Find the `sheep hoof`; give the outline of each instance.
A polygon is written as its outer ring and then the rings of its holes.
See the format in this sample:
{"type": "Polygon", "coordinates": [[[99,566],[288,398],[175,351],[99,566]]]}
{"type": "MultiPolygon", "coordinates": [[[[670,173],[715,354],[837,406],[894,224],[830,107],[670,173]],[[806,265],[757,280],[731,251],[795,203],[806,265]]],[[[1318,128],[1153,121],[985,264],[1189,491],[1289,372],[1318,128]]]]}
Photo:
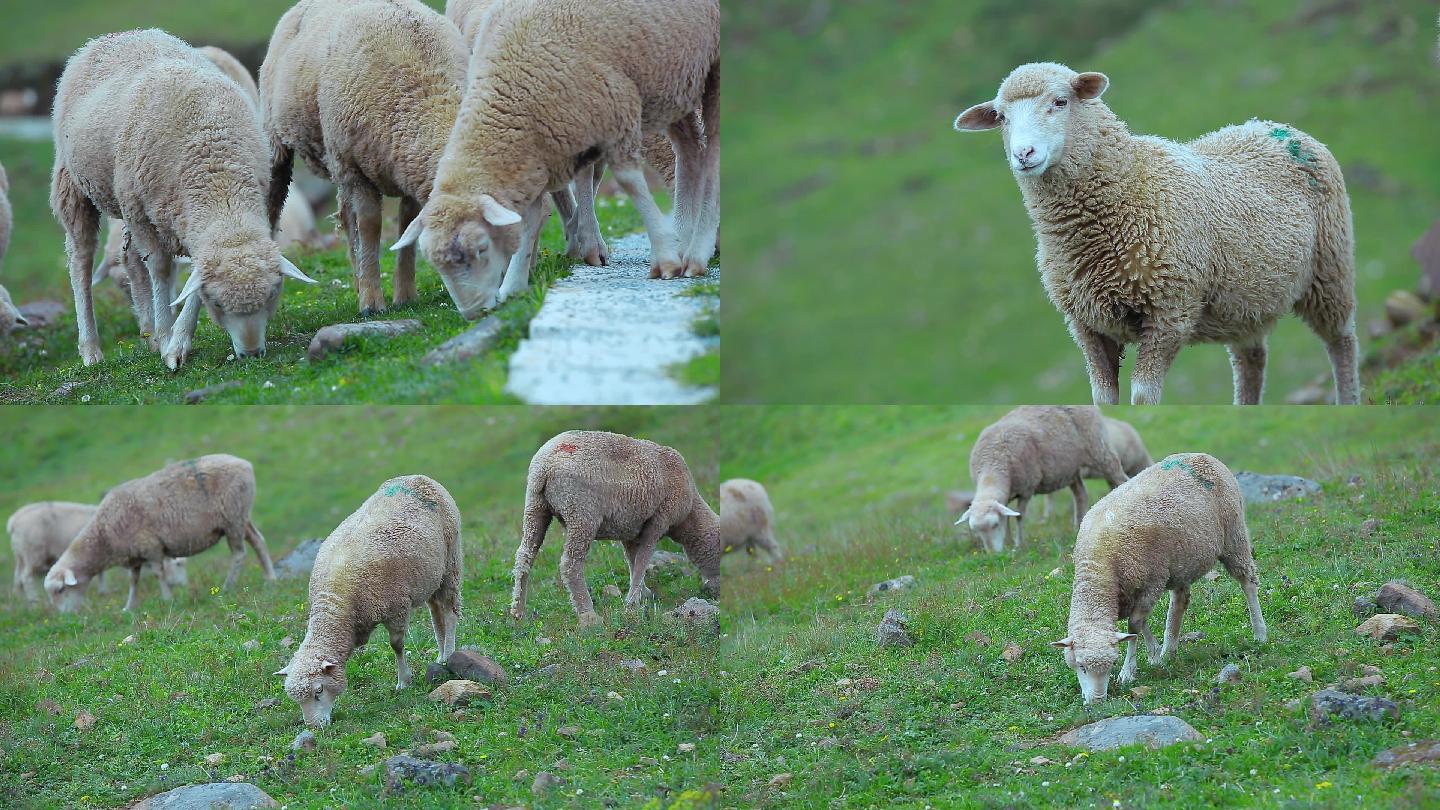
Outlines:
{"type": "Polygon", "coordinates": [[[708,272],[708,266],[697,260],[691,260],[685,267],[684,275],[688,278],[696,278],[705,276],[708,272]]]}
{"type": "Polygon", "coordinates": [[[83,365],[87,367],[98,364],[103,361],[103,355],[101,351],[98,347],[93,347],[81,346],[80,352],[83,365]]]}
{"type": "Polygon", "coordinates": [[[667,280],[676,278],[681,276],[684,271],[683,265],[677,261],[661,261],[652,264],[650,272],[650,278],[655,279],[663,279],[667,280]]]}

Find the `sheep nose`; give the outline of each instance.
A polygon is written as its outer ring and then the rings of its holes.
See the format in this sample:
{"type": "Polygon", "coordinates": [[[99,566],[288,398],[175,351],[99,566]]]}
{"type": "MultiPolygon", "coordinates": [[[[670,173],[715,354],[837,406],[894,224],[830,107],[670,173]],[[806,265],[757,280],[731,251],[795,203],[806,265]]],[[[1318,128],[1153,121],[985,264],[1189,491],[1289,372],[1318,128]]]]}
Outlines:
{"type": "Polygon", "coordinates": [[[1016,150],[1015,154],[1018,160],[1022,161],[1028,161],[1035,153],[1035,149],[1032,145],[1016,150]]]}

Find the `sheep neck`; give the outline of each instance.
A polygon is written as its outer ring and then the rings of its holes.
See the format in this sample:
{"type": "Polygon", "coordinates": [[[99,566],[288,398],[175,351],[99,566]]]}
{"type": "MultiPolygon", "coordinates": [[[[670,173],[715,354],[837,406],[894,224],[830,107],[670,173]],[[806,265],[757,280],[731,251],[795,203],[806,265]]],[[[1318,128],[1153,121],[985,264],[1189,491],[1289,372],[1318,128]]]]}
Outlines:
{"type": "Polygon", "coordinates": [[[1106,210],[1114,210],[1114,206],[1098,205],[1097,199],[1122,201],[1135,198],[1138,185],[1143,182],[1139,143],[1126,126],[1109,108],[1098,102],[1075,121],[1076,129],[1069,135],[1062,158],[1041,176],[1017,178],[1026,207],[1036,223],[1054,227],[1072,226],[1079,212],[1093,213],[1106,210]]]}
{"type": "Polygon", "coordinates": [[[521,212],[546,190],[546,173],[533,160],[534,148],[521,127],[505,125],[508,117],[484,105],[462,104],[447,145],[439,161],[433,194],[467,198],[484,192],[512,210],[521,212]]]}
{"type": "Polygon", "coordinates": [[[312,603],[306,636],[300,647],[304,652],[321,656],[340,664],[347,661],[355,645],[355,629],[352,615],[345,600],[330,592],[321,592],[312,596],[312,603]]]}
{"type": "Polygon", "coordinates": [[[987,470],[982,472],[976,482],[976,491],[972,502],[978,503],[984,500],[993,500],[1002,504],[1007,504],[1012,496],[1009,470],[987,470]]]}
{"type": "Polygon", "coordinates": [[[1076,560],[1069,623],[1069,629],[1072,636],[1082,628],[1113,628],[1119,612],[1118,580],[1113,566],[1098,560],[1076,560]]]}

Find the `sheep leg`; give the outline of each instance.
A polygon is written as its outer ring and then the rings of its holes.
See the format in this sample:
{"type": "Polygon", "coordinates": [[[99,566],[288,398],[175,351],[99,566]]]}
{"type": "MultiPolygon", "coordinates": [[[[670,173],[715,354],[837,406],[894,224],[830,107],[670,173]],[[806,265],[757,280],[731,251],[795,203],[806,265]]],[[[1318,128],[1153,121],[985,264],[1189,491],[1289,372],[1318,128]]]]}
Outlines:
{"type": "MultiPolygon", "coordinates": [[[[1126,642],[1127,646],[1124,662],[1117,676],[1117,683],[1131,683],[1137,678],[1137,642],[1132,638],[1126,642]]],[[[1136,632],[1135,623],[1132,619],[1130,626],[1132,632],[1136,632]]]]}
{"type": "Polygon", "coordinates": [[[1072,337],[1083,353],[1092,390],[1092,402],[1097,405],[1119,404],[1119,365],[1123,347],[1116,341],[1091,329],[1071,319],[1068,324],[1072,337]]]}
{"type": "Polygon", "coordinates": [[[66,249],[69,274],[76,311],[78,336],[78,350],[84,366],[91,366],[103,360],[95,319],[92,291],[94,256],[98,243],[99,211],[72,179],[67,168],[61,167],[55,171],[51,194],[51,206],[66,231],[66,249]]]}
{"type": "MultiPolygon", "coordinates": [[[[139,256],[139,251],[132,245],[122,251],[122,259],[130,286],[131,303],[141,333],[152,350],[159,351],[166,345],[165,341],[160,340],[157,329],[154,309],[156,297],[153,292],[149,270],[139,256]]],[[[164,301],[166,307],[172,299],[164,301]]]]}
{"type": "Polygon", "coordinates": [[[275,577],[272,560],[264,538],[252,521],[247,520],[244,529],[244,536],[246,541],[254,551],[261,566],[266,580],[273,581],[275,577]]]}
{"type": "Polygon", "coordinates": [[[386,308],[380,276],[379,244],[382,221],[381,194],[374,188],[357,185],[349,188],[349,196],[356,227],[352,235],[352,246],[357,262],[354,267],[358,293],[358,305],[361,316],[369,316],[382,312],[386,308]]]}
{"type": "Polygon", "coordinates": [[[449,607],[438,593],[428,604],[432,621],[432,627],[437,643],[437,663],[445,663],[455,648],[455,632],[458,619],[458,612],[449,607]]]}
{"type": "Polygon", "coordinates": [[[346,241],[347,252],[352,269],[352,284],[358,295],[360,287],[358,274],[355,270],[358,266],[356,247],[357,232],[354,215],[347,195],[342,192],[337,194],[338,202],[338,208],[335,217],[346,241]]]}
{"type": "Polygon", "coordinates": [[[652,517],[644,526],[636,540],[623,545],[629,569],[630,579],[629,589],[624,601],[627,610],[635,610],[654,598],[654,592],[645,586],[645,580],[647,567],[660,538],[666,528],[658,518],[652,517]]]}
{"type": "MultiPolygon", "coordinates": [[[[162,357],[167,369],[174,371],[185,362],[191,350],[194,332],[197,324],[200,304],[198,295],[191,295],[185,302],[172,328],[171,337],[162,357]]],[[[199,272],[193,268],[191,272],[199,272]]]]}
{"type": "Polygon", "coordinates": [[[1318,252],[1311,286],[1295,305],[1294,310],[1325,344],[1332,367],[1337,404],[1358,404],[1360,395],[1358,375],[1358,348],[1354,325],[1355,313],[1353,239],[1350,230],[1350,218],[1347,210],[1343,214],[1333,211],[1321,216],[1321,248],[1318,252]]]}
{"type": "MultiPolygon", "coordinates": [[[[1016,497],[1016,511],[1020,513],[1015,519],[1015,542],[1014,546],[1018,551],[1023,541],[1023,521],[1031,496],[1022,495],[1016,497]]],[[[1007,541],[1009,525],[1007,521],[1007,541]]]]}
{"type": "Polygon", "coordinates": [[[1230,575],[1240,582],[1245,596],[1253,633],[1256,640],[1263,643],[1268,639],[1268,632],[1258,599],[1258,579],[1248,536],[1242,537],[1243,543],[1242,547],[1232,553],[1220,556],[1220,560],[1230,575]]]}
{"type": "Polygon", "coordinates": [[[229,592],[238,578],[245,556],[244,542],[242,539],[245,535],[243,531],[236,532],[228,528],[224,533],[231,553],[231,562],[226,578],[222,586],[223,591],[229,592]]]}
{"type": "Polygon", "coordinates": [[[412,678],[405,654],[404,643],[409,617],[409,611],[406,611],[403,618],[392,620],[385,623],[389,636],[390,644],[396,657],[397,675],[397,691],[410,687],[412,678]]]}
{"type": "Polygon", "coordinates": [[[152,315],[154,323],[156,346],[168,345],[175,322],[175,313],[170,303],[174,300],[172,293],[175,270],[173,260],[165,251],[153,251],[148,267],[149,286],[153,300],[152,315]]]}
{"type": "Polygon", "coordinates": [[[660,211],[649,189],[643,169],[638,162],[630,162],[624,165],[616,164],[612,165],[612,172],[616,180],[629,197],[644,222],[651,245],[651,259],[650,278],[672,279],[680,276],[684,269],[679,256],[678,239],[670,219],[660,211]]]}
{"type": "Polygon", "coordinates": [[[1131,404],[1157,404],[1161,402],[1165,377],[1178,354],[1188,341],[1188,330],[1170,325],[1162,327],[1151,325],[1145,329],[1137,354],[1136,362],[1131,379],[1131,404]]]}
{"type": "MultiPolygon", "coordinates": [[[[418,297],[415,278],[416,272],[416,250],[414,244],[401,249],[398,253],[394,278],[392,299],[395,306],[415,301],[418,297]]],[[[409,197],[402,197],[399,206],[399,231],[403,234],[420,211],[421,207],[417,201],[409,197]]]]}
{"type": "Polygon", "coordinates": [[[697,115],[693,110],[669,125],[669,136],[675,156],[675,184],[672,216],[683,257],[689,261],[689,246],[694,236],[699,217],[706,180],[701,169],[704,162],[704,144],[697,115]]]}
{"type": "Polygon", "coordinates": [[[1359,404],[1358,353],[1358,344],[1352,328],[1350,332],[1331,340],[1327,340],[1326,345],[1336,383],[1337,404],[1359,404]]]}
{"type": "Polygon", "coordinates": [[[1078,530],[1081,522],[1088,509],[1088,492],[1082,478],[1077,477],[1070,486],[1073,498],[1073,520],[1074,526],[1078,530]]]}
{"type": "Polygon", "coordinates": [[[1178,649],[1179,637],[1183,616],[1190,602],[1190,590],[1188,586],[1182,586],[1171,591],[1171,598],[1168,608],[1167,613],[1163,647],[1160,651],[1158,658],[1152,657],[1151,663],[1162,661],[1172,653],[1178,649]]]}
{"type": "Polygon", "coordinates": [[[566,525],[566,539],[560,562],[561,576],[582,629],[600,625],[602,620],[595,611],[591,594],[584,577],[584,566],[598,526],[585,525],[573,519],[566,525]]]}
{"type": "Polygon", "coordinates": [[[773,564],[783,561],[783,554],[780,549],[777,541],[772,532],[768,528],[765,532],[755,538],[755,543],[763,549],[770,558],[773,564]]]}
{"type": "Polygon", "coordinates": [[[514,581],[510,617],[517,622],[524,620],[529,583],[535,558],[543,543],[546,533],[554,516],[542,494],[529,493],[527,499],[524,516],[522,541],[517,549],[513,575],[514,581]]]}
{"type": "Polygon", "coordinates": [[[19,574],[19,569],[17,564],[17,575],[16,590],[22,590],[28,601],[35,602],[39,601],[44,592],[43,587],[44,574],[38,572],[28,575],[19,574]]]}
{"type": "Polygon", "coordinates": [[[164,574],[162,561],[162,566],[156,569],[157,578],[162,599],[167,602],[172,601],[173,595],[171,587],[164,574]]]}
{"type": "MultiPolygon", "coordinates": [[[[702,100],[702,106],[699,123],[703,128],[704,142],[698,155],[700,161],[694,178],[696,185],[693,199],[694,217],[688,240],[682,240],[682,247],[685,252],[686,277],[705,276],[710,259],[715,254],[720,218],[720,175],[719,87],[720,73],[718,63],[712,66],[702,100]]],[[[677,169],[676,186],[678,200],[680,184],[680,157],[677,149],[677,169]]],[[[686,116],[693,120],[695,116],[686,116]]]]}
{"type": "Polygon", "coordinates": [[[138,607],[138,590],[141,573],[141,565],[135,565],[130,568],[131,575],[129,592],[127,600],[122,610],[125,611],[132,611],[138,607]]]}
{"type": "Polygon", "coordinates": [[[568,251],[571,256],[592,266],[608,265],[608,248],[602,237],[595,209],[595,204],[599,178],[603,173],[604,163],[597,161],[582,168],[577,172],[572,183],[575,204],[570,228],[567,232],[568,251]]]}
{"type": "Polygon", "coordinates": [[[496,299],[497,305],[515,295],[526,292],[529,288],[529,280],[530,272],[535,260],[540,233],[550,213],[542,196],[531,202],[522,216],[523,226],[520,249],[512,256],[496,299]]]}
{"type": "MultiPolygon", "coordinates": [[[[97,574],[95,580],[97,587],[97,592],[104,594],[108,592],[108,587],[105,582],[104,577],[104,572],[103,570],[97,574]]],[[[37,578],[37,582],[43,581],[41,578],[37,578]]]]}
{"type": "Polygon", "coordinates": [[[1232,367],[1234,387],[1234,405],[1259,405],[1262,399],[1267,358],[1267,350],[1264,336],[1261,336],[1257,343],[1234,343],[1227,346],[1232,367]]]}

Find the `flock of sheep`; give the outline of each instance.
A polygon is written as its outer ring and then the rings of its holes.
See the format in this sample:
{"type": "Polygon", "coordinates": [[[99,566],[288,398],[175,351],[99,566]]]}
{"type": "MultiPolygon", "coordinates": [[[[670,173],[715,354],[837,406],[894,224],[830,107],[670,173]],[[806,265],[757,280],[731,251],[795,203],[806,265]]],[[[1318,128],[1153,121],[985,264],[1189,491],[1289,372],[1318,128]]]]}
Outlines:
{"type": "Polygon", "coordinates": [[[416,248],[439,273],[459,313],[472,320],[527,289],[540,231],[549,215],[547,196],[561,215],[570,254],[594,265],[608,261],[593,204],[606,166],[643,218],[652,249],[651,278],[703,275],[716,248],[719,220],[719,8],[716,0],[449,0],[443,16],[417,0],[301,0],[279,20],[256,82],[224,51],[196,48],[158,29],[127,31],[91,39],[69,59],[59,82],[54,108],[55,159],[50,205],[63,228],[84,364],[102,360],[92,301],[91,283],[112,275],[123,278],[142,334],[171,371],[186,362],[201,306],[228,333],[238,358],[264,353],[266,325],[278,308],[283,279],[314,283],[281,253],[277,233],[313,233],[313,214],[291,204],[294,155],[338,187],[338,221],[347,236],[361,314],[385,309],[379,264],[382,197],[400,197],[400,236],[392,302],[414,301],[416,248]],[[673,215],[661,213],[646,182],[647,159],[674,187],[673,215]],[[107,261],[94,271],[101,214],[112,219],[107,261]],[[189,256],[193,270],[178,291],[177,259],[189,256]]]}

